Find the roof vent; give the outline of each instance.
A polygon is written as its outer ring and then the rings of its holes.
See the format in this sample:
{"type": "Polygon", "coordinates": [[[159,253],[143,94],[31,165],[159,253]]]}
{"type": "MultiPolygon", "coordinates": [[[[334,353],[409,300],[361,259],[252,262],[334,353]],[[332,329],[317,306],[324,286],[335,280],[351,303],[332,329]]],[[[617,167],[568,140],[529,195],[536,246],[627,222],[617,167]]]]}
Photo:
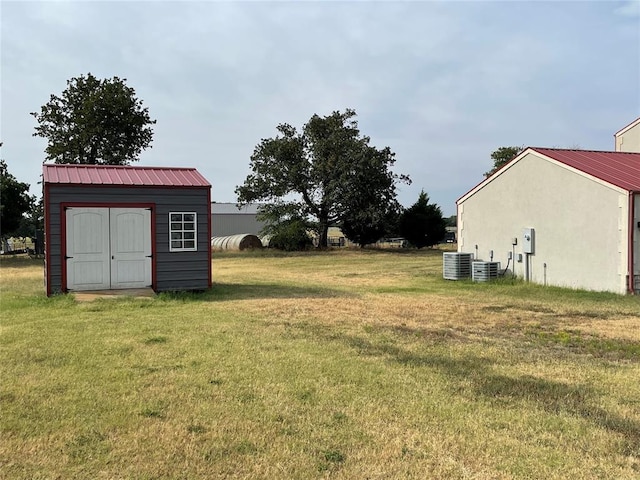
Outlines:
{"type": "Polygon", "coordinates": [[[458,280],[471,277],[471,265],[472,255],[471,253],[451,252],[445,252],[443,255],[443,278],[449,280],[458,280]]]}

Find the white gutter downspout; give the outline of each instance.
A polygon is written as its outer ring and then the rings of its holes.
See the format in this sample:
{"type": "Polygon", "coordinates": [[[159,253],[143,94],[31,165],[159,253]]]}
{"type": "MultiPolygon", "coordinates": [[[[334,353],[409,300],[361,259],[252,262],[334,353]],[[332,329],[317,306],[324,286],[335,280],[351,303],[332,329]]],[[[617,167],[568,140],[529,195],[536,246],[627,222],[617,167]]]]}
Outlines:
{"type": "Polygon", "coordinates": [[[635,195],[640,192],[629,191],[629,195],[628,212],[629,210],[628,229],[628,293],[635,294],[635,282],[634,259],[634,247],[635,227],[634,223],[635,217],[635,195]]]}

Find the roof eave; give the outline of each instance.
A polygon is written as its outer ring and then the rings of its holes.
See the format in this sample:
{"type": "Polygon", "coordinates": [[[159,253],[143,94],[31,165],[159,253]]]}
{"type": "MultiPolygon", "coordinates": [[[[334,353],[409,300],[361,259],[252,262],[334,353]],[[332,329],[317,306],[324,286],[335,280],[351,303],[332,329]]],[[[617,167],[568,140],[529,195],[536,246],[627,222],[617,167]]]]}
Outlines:
{"type": "Polygon", "coordinates": [[[638,117],[638,118],[618,131],[619,132],[614,133],[614,137],[618,137],[620,135],[624,133],[628,130],[634,127],[639,124],[640,124],[640,117],[638,117]]]}
{"type": "Polygon", "coordinates": [[[534,150],[532,147],[527,147],[515,157],[506,163],[488,177],[483,180],[456,200],[456,205],[458,205],[497,178],[514,165],[518,161],[528,153],[534,150]]]}

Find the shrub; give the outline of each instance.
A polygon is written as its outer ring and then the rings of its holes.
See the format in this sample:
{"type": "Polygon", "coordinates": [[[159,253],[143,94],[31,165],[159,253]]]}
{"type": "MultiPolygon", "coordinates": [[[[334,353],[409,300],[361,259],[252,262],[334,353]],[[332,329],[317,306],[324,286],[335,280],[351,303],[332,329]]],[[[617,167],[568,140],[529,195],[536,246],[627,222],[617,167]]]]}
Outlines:
{"type": "Polygon", "coordinates": [[[273,233],[269,243],[270,247],[287,251],[299,251],[308,249],[313,245],[312,241],[307,232],[307,227],[303,221],[296,219],[287,220],[273,227],[273,233]]]}

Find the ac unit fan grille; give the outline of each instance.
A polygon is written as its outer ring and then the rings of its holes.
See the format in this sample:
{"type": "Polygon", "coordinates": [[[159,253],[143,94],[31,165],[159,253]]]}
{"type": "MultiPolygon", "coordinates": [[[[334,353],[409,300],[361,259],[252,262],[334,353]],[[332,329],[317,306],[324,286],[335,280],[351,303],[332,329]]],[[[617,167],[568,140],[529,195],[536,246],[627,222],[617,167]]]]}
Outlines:
{"type": "Polygon", "coordinates": [[[468,253],[454,252],[447,252],[443,254],[443,278],[449,280],[458,280],[471,277],[471,264],[472,254],[468,253]]]}
{"type": "Polygon", "coordinates": [[[476,282],[484,282],[496,279],[498,276],[498,272],[500,267],[500,263],[498,262],[472,261],[472,280],[476,282]]]}

